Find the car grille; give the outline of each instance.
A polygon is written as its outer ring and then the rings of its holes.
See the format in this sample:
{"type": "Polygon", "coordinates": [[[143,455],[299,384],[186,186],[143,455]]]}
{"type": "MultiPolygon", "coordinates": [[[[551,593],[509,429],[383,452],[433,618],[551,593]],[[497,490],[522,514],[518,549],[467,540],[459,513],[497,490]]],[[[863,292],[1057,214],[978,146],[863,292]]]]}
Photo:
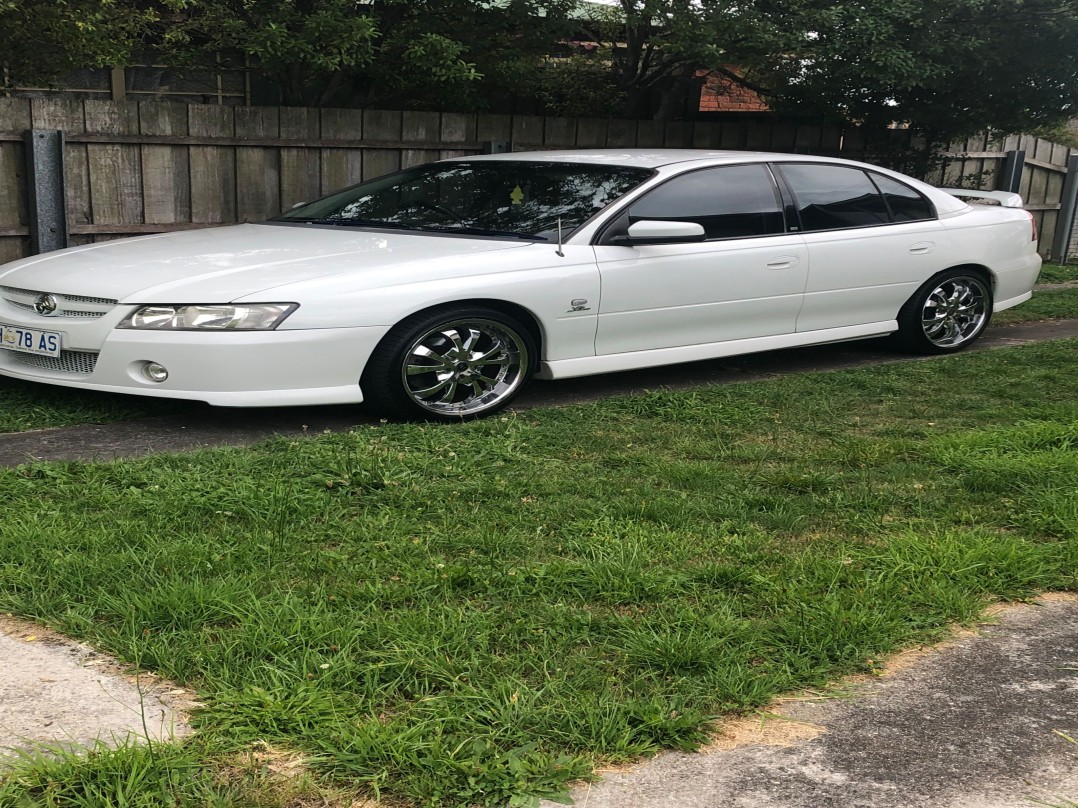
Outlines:
{"type": "Polygon", "coordinates": [[[29,366],[54,372],[82,375],[89,375],[93,373],[98,356],[98,352],[90,351],[78,351],[62,350],[58,358],[18,352],[5,352],[11,360],[29,366]]]}
{"type": "MultiPolygon", "coordinates": [[[[100,318],[108,313],[118,304],[118,300],[57,293],[52,293],[59,305],[52,317],[61,317],[91,319],[100,318]]],[[[10,305],[26,311],[35,312],[34,301],[47,292],[5,286],[0,288],[0,297],[10,305]]]]}

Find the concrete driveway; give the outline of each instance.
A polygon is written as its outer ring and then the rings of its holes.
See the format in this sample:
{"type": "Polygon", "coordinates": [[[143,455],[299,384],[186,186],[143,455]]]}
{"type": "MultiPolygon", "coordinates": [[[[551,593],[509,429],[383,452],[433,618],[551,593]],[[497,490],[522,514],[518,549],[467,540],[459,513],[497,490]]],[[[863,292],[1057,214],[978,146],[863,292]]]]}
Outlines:
{"type": "Polygon", "coordinates": [[[926,651],[898,655],[880,677],[839,683],[833,693],[779,702],[771,715],[733,723],[715,745],[699,754],[668,753],[632,768],[607,774],[600,783],[575,789],[576,804],[588,808],[1028,808],[1038,805],[1078,807],[1078,597],[1048,596],[1034,605],[1011,606],[997,611],[994,624],[958,635],[954,642],[926,651]]]}

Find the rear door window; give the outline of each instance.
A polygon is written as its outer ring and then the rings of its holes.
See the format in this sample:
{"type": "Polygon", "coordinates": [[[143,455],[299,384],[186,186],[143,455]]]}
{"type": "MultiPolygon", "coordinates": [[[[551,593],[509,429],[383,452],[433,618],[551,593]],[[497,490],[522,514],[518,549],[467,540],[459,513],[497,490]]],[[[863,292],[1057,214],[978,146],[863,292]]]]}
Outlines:
{"type": "Polygon", "coordinates": [[[864,171],[851,167],[821,164],[782,164],[778,167],[794,195],[803,231],[816,231],[874,226],[891,223],[891,216],[883,196],[864,171]]]}

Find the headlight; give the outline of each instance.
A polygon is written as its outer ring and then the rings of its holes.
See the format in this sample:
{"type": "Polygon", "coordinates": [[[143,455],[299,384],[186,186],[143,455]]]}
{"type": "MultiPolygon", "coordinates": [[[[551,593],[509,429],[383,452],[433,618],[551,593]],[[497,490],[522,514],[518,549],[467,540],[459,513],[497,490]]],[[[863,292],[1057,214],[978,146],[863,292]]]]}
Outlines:
{"type": "Polygon", "coordinates": [[[119,324],[120,328],[151,330],[273,330],[299,305],[292,303],[274,303],[276,304],[224,305],[154,305],[142,306],[119,324]]]}

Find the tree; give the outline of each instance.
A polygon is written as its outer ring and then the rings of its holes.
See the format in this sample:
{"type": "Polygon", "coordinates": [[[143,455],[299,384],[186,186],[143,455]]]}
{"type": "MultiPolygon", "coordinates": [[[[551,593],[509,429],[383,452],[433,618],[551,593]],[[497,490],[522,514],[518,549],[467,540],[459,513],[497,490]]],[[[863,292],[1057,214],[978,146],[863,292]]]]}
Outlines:
{"type": "Polygon", "coordinates": [[[1018,133],[1078,116],[1078,2],[1066,0],[864,0],[859,3],[807,2],[801,8],[797,29],[804,35],[800,47],[769,64],[755,63],[752,77],[771,92],[777,109],[807,111],[878,127],[894,122],[907,122],[934,140],[944,141],[987,129],[1018,133]]]}
{"type": "Polygon", "coordinates": [[[908,123],[941,140],[988,128],[1012,132],[1075,117],[1078,103],[1078,0],[820,0],[620,0],[615,8],[596,7],[581,25],[600,48],[588,58],[607,65],[606,84],[624,98],[623,115],[667,117],[677,107],[676,96],[691,87],[696,69],[707,68],[761,94],[777,111],[816,116],[880,127],[896,121],[908,123]],[[657,107],[648,100],[658,92],[667,102],[657,107]]]}
{"type": "Polygon", "coordinates": [[[622,100],[621,114],[626,117],[654,117],[662,120],[679,114],[689,93],[699,84],[698,72],[703,68],[726,74],[737,82],[763,92],[772,91],[752,81],[742,67],[767,63],[777,54],[789,53],[797,40],[786,18],[788,3],[729,0],[618,0],[617,5],[584,5],[579,37],[598,47],[572,61],[606,64],[609,89],[622,100]]]}
{"type": "Polygon", "coordinates": [[[370,105],[468,107],[483,93],[494,93],[527,81],[543,54],[549,51],[563,31],[567,14],[575,0],[504,0],[495,3],[482,0],[159,0],[163,11],[157,46],[180,61],[204,61],[207,53],[239,53],[279,88],[282,103],[294,105],[324,105],[348,96],[350,101],[370,105]]]}
{"type": "Polygon", "coordinates": [[[704,68],[760,93],[780,113],[850,122],[878,129],[895,122],[909,123],[936,143],[988,128],[1010,132],[1048,126],[1078,115],[1078,0],[619,0],[602,4],[580,0],[0,0],[0,42],[9,83],[49,82],[79,67],[129,64],[149,51],[172,65],[202,67],[233,57],[274,82],[282,104],[380,106],[402,108],[479,109],[506,95],[539,99],[553,112],[667,118],[682,114],[704,68]]]}
{"type": "Polygon", "coordinates": [[[0,0],[0,61],[5,69],[4,84],[9,87],[53,83],[77,69],[115,65],[128,63],[146,25],[154,16],[152,12],[129,6],[122,0],[0,0]]]}

